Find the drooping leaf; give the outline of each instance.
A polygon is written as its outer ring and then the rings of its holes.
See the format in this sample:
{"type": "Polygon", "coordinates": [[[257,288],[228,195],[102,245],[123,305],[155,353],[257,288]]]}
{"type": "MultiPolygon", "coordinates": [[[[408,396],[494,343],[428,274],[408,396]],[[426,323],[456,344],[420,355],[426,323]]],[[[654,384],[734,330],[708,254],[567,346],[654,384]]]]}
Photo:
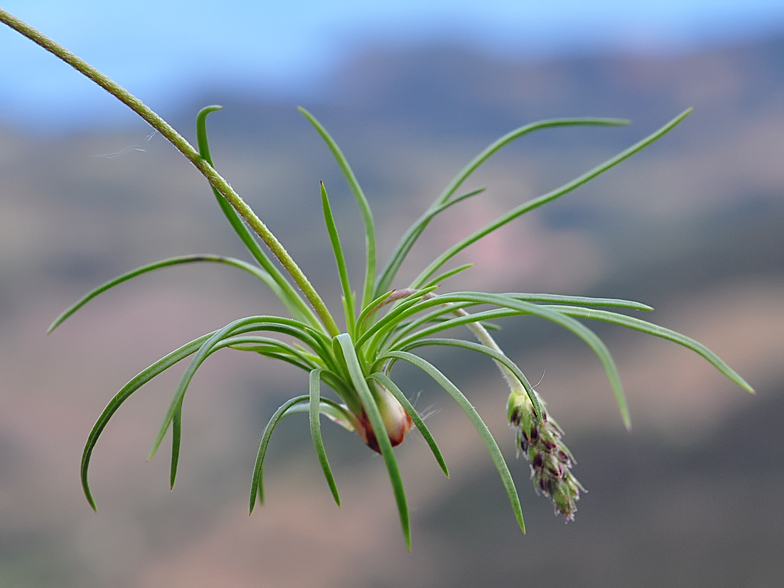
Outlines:
{"type": "Polygon", "coordinates": [[[351,380],[360,398],[372,426],[389,475],[397,505],[402,529],[408,550],[411,550],[410,522],[406,498],[396,459],[377,404],[368,386],[349,334],[343,333],[335,338],[341,349],[350,374],[351,380]]]}
{"type": "Polygon", "coordinates": [[[256,316],[236,320],[210,335],[202,344],[197,351],[182,376],[169,407],[154,441],[149,457],[151,459],[159,447],[186,392],[190,382],[198,369],[211,353],[227,338],[249,332],[267,330],[285,332],[294,335],[304,342],[317,344],[319,337],[314,337],[312,333],[317,333],[304,324],[293,319],[286,319],[282,317],[256,316]]]}
{"type": "MultiPolygon", "coordinates": [[[[473,302],[477,304],[487,304],[518,311],[521,315],[529,314],[549,320],[571,331],[588,345],[603,365],[625,425],[630,430],[631,424],[628,406],[615,362],[606,346],[596,334],[578,321],[559,311],[557,306],[550,307],[534,304],[502,295],[477,292],[457,292],[419,301],[404,312],[401,316],[412,315],[438,304],[473,302]]],[[[477,318],[486,318],[482,313],[459,317],[421,329],[401,339],[390,341],[389,348],[401,348],[422,338],[458,325],[476,322],[477,318]]]]}
{"type": "Polygon", "coordinates": [[[458,388],[436,368],[430,363],[416,355],[403,351],[392,351],[386,354],[389,358],[402,359],[420,368],[432,378],[450,394],[464,412],[476,429],[489,452],[499,474],[510,501],[516,519],[522,531],[525,532],[522,509],[514,482],[507,465],[493,436],[473,406],[458,388]]]}
{"type": "Polygon", "coordinates": [[[510,359],[505,355],[483,344],[457,339],[429,338],[424,338],[406,345],[399,347],[399,351],[409,351],[415,348],[425,346],[448,346],[462,348],[481,353],[490,357],[508,369],[517,379],[525,390],[533,406],[538,419],[541,421],[543,412],[538,398],[532,386],[518,366],[510,359]]]}
{"type": "Polygon", "coordinates": [[[291,408],[298,404],[305,404],[309,402],[310,397],[306,395],[302,395],[293,398],[287,401],[277,409],[270,419],[263,432],[260,441],[254,466],[251,488],[250,499],[249,512],[252,513],[255,507],[257,496],[260,503],[264,505],[263,470],[263,463],[265,458],[268,445],[275,428],[282,418],[287,415],[291,408]]]}
{"type": "Polygon", "coordinates": [[[309,379],[309,415],[311,435],[318,458],[324,474],[336,504],[340,507],[340,499],[338,491],[325,450],[320,428],[320,379],[321,369],[316,369],[310,372],[309,379]]]}
{"type": "Polygon", "coordinates": [[[258,278],[274,291],[279,287],[266,271],[241,260],[228,257],[213,255],[186,255],[167,259],[143,266],[112,279],[89,292],[55,319],[47,330],[48,334],[53,331],[68,318],[91,300],[100,294],[116,286],[133,278],[162,268],[193,263],[210,262],[224,264],[239,268],[253,275],[258,278]]]}
{"type": "Polygon", "coordinates": [[[558,307],[559,312],[570,316],[607,322],[622,326],[671,341],[690,349],[703,357],[730,380],[748,392],[754,393],[754,389],[733,369],[717,355],[706,346],[691,338],[669,329],[636,318],[597,309],[589,309],[574,307],[558,307]]]}
{"type": "Polygon", "coordinates": [[[169,353],[140,372],[118,391],[105,408],[94,425],[89,435],[84,448],[80,466],[81,481],[84,493],[91,507],[95,510],[96,506],[89,484],[88,475],[89,467],[93,450],[100,436],[114,414],[131,395],[145,384],[172,366],[196,352],[201,346],[213,333],[209,333],[192,341],[169,353]]]}

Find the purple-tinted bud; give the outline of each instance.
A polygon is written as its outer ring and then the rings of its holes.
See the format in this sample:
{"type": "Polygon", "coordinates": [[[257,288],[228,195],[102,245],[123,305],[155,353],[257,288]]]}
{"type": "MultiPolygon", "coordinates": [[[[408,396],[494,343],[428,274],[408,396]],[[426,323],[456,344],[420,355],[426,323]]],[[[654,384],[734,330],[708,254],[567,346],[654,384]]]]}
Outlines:
{"type": "Polygon", "coordinates": [[[542,453],[537,453],[531,461],[531,466],[540,471],[544,465],[544,457],[542,453]]]}
{"type": "Polygon", "coordinates": [[[527,436],[528,443],[532,445],[536,444],[539,439],[539,432],[537,427],[533,426],[527,436]]]}

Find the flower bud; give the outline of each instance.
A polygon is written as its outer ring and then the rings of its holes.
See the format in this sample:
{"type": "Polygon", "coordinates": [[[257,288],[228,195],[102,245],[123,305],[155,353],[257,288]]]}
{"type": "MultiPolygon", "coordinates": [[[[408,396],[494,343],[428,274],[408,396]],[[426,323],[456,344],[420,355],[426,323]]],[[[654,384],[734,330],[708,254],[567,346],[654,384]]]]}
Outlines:
{"type": "MultiPolygon", "coordinates": [[[[377,382],[372,382],[371,389],[375,400],[379,409],[385,429],[391,444],[394,447],[402,443],[406,434],[413,426],[413,421],[403,407],[386,387],[377,382]]],[[[376,434],[368,416],[363,406],[361,415],[358,415],[359,425],[357,431],[363,442],[376,452],[381,453],[376,434]]]]}

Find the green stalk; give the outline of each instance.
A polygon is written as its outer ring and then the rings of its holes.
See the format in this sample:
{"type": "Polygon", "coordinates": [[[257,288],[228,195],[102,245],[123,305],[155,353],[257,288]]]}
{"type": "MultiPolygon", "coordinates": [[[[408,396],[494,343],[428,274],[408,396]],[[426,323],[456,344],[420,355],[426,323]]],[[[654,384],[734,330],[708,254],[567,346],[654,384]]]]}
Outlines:
{"type": "Polygon", "coordinates": [[[130,108],[141,117],[165,138],[192,163],[245,220],[264,242],[294,280],[319,316],[330,335],[334,337],[340,332],[325,304],[305,275],[274,235],[221,175],[170,125],[141,101],[121,86],[80,58],[27,24],[0,8],[0,21],[20,33],[68,64],[111,94],[130,108]]]}

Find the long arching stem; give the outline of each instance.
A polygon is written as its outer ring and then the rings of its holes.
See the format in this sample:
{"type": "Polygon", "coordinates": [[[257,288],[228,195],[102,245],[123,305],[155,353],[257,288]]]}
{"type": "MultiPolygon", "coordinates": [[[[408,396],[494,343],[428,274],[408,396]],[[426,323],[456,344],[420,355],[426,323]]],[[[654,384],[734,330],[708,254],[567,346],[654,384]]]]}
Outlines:
{"type": "Polygon", "coordinates": [[[339,329],[323,301],[302,271],[274,235],[230,185],[206,160],[201,157],[196,149],[163,119],[132,94],[89,64],[29,25],[0,8],[0,21],[17,31],[68,64],[103,88],[138,114],[163,136],[194,165],[246,221],[264,242],[294,280],[319,316],[330,335],[335,336],[339,333],[339,329]]]}

